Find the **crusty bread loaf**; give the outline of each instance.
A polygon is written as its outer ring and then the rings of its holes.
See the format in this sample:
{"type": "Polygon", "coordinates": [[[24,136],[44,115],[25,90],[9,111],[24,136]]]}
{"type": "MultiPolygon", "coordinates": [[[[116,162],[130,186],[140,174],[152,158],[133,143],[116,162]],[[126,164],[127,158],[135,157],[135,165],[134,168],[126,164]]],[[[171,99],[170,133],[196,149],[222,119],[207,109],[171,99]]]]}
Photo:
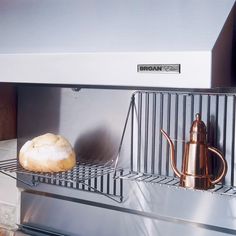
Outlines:
{"type": "Polygon", "coordinates": [[[69,142],[63,137],[59,135],[55,135],[50,133],[49,133],[36,137],[31,140],[26,142],[22,147],[19,153],[19,161],[23,168],[31,171],[40,172],[56,172],[65,171],[69,170],[75,166],[76,162],[75,152],[69,142]]]}

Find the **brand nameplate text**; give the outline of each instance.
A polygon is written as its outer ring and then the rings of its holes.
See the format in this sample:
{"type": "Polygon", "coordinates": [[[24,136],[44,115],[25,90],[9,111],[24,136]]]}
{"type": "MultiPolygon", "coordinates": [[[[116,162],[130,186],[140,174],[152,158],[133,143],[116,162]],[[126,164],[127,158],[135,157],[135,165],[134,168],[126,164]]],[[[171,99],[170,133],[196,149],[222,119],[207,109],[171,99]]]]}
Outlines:
{"type": "Polygon", "coordinates": [[[177,72],[179,75],[180,71],[180,64],[138,64],[137,67],[137,72],[150,73],[172,73],[176,74],[177,72]]]}

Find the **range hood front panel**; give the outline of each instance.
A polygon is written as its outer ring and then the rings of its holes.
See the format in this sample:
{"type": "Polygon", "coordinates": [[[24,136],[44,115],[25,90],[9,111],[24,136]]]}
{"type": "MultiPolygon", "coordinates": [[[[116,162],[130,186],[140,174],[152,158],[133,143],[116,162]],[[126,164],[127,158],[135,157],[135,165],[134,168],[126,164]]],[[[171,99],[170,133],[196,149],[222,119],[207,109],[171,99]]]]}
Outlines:
{"type": "Polygon", "coordinates": [[[142,87],[165,87],[200,88],[211,88],[211,53],[207,52],[160,52],[158,53],[93,53],[57,55],[53,54],[43,54],[39,55],[35,54],[14,55],[0,56],[0,77],[2,82],[9,81],[19,83],[33,83],[72,84],[86,86],[122,86],[131,87],[135,86],[142,87]],[[148,67],[157,68],[161,63],[163,66],[170,65],[178,65],[180,72],[164,71],[142,71],[138,72],[138,65],[142,64],[148,67]]]}
{"type": "Polygon", "coordinates": [[[202,88],[229,86],[229,80],[230,64],[233,21],[233,7],[236,0],[209,0],[202,2],[191,0],[187,2],[183,0],[149,1],[142,0],[122,1],[92,0],[88,1],[64,0],[35,1],[27,0],[0,0],[0,82],[67,84],[97,86],[153,87],[202,88]],[[162,67],[178,64],[180,73],[173,73],[165,70],[137,72],[138,64],[150,65],[154,66],[160,63],[162,67]]]}

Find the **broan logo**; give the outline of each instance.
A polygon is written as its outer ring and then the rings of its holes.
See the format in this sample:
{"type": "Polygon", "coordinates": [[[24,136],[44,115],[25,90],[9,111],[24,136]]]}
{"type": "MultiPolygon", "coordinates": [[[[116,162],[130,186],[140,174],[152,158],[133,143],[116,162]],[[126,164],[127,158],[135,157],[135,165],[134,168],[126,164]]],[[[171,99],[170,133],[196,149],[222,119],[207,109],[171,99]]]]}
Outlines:
{"type": "Polygon", "coordinates": [[[141,64],[137,65],[137,72],[152,73],[150,72],[161,73],[180,73],[180,64],[141,64]]]}
{"type": "Polygon", "coordinates": [[[162,67],[160,66],[142,66],[138,69],[141,71],[162,71],[162,67]]]}

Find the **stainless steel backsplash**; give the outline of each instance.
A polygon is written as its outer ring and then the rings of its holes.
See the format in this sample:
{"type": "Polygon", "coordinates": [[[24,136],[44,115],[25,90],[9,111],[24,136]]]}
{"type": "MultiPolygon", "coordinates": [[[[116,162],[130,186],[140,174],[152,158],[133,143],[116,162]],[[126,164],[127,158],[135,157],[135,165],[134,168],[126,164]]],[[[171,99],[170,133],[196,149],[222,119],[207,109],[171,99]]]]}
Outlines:
{"type": "MultiPolygon", "coordinates": [[[[135,93],[133,116],[130,114],[118,165],[136,172],[160,174],[169,176],[173,175],[169,162],[169,147],[159,132],[160,128],[165,129],[174,141],[176,147],[177,167],[181,169],[182,158],[184,150],[184,142],[188,140],[190,127],[196,112],[201,113],[203,121],[206,123],[208,131],[208,143],[212,146],[219,148],[224,154],[228,164],[228,172],[225,178],[225,185],[235,185],[235,159],[235,94],[231,92],[221,93],[216,93],[209,91],[194,91],[190,93],[183,91],[157,91],[135,93]]],[[[131,98],[134,91],[130,90],[95,89],[83,89],[76,91],[69,88],[38,86],[21,86],[18,90],[18,150],[28,139],[47,132],[57,133],[66,137],[72,144],[76,151],[78,160],[105,163],[116,158],[131,98]]],[[[218,167],[217,162],[213,162],[214,166],[218,167]]]]}

